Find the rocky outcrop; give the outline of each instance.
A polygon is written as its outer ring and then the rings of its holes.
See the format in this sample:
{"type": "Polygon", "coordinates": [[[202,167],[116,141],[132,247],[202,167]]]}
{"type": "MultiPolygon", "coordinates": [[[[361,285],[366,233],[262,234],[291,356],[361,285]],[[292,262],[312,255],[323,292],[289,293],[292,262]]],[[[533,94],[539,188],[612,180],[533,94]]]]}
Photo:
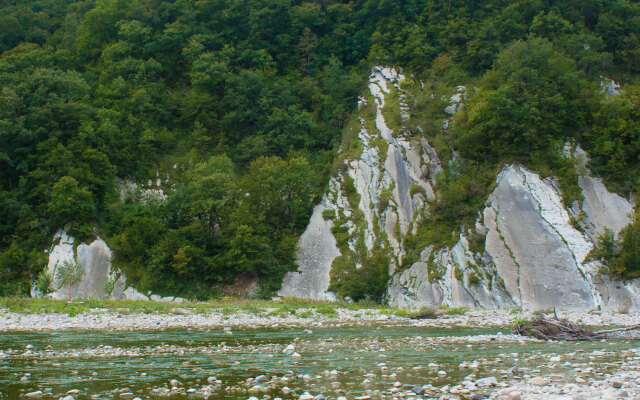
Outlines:
{"type": "Polygon", "coordinates": [[[89,244],[81,243],[76,248],[74,238],[67,235],[65,231],[59,231],[54,238],[54,244],[49,253],[49,261],[47,267],[47,271],[53,279],[53,287],[58,289],[50,295],[54,299],[77,298],[86,298],[90,297],[103,298],[109,297],[105,290],[105,282],[116,279],[111,273],[111,252],[104,241],[99,238],[89,244]],[[69,287],[62,287],[59,277],[59,270],[64,263],[68,263],[79,269],[80,280],[69,287]]]}
{"type": "Polygon", "coordinates": [[[588,255],[598,234],[607,228],[616,232],[629,223],[633,205],[626,200],[607,191],[599,180],[589,177],[580,177],[580,183],[585,198],[582,205],[584,233],[576,227],[576,218],[564,206],[559,192],[552,180],[546,179],[518,165],[509,165],[498,175],[496,188],[486,202],[477,230],[486,232],[484,260],[478,263],[478,254],[472,254],[466,250],[464,236],[451,250],[445,249],[436,254],[435,263],[445,270],[443,278],[429,284],[428,271],[424,264],[425,257],[399,276],[393,277],[389,290],[389,302],[397,306],[434,305],[491,307],[521,307],[527,309],[593,309],[640,310],[640,281],[616,282],[598,273],[601,266],[598,261],[588,261],[588,255]],[[451,281],[452,271],[472,270],[478,278],[471,282],[465,278],[460,281],[451,281]],[[460,295],[447,297],[438,295],[456,287],[460,295]],[[457,257],[441,257],[448,253],[458,253],[457,257]],[[488,291],[492,296],[478,295],[488,291]]]}
{"type": "Polygon", "coordinates": [[[432,247],[427,248],[421,253],[420,260],[404,271],[392,277],[388,290],[388,300],[390,305],[406,308],[443,305],[467,307],[500,308],[512,308],[517,305],[509,294],[500,284],[495,270],[485,266],[482,270],[476,265],[477,260],[474,254],[469,250],[468,242],[464,235],[459,242],[450,249],[441,249],[432,254],[432,247]],[[432,277],[433,269],[439,270],[436,277],[432,277]],[[487,280],[479,274],[486,273],[487,280]]]}
{"type": "Polygon", "coordinates": [[[484,213],[484,223],[488,230],[486,241],[486,251],[495,262],[499,275],[504,281],[507,292],[524,308],[550,308],[557,307],[565,309],[584,308],[594,308],[593,287],[585,277],[583,263],[593,246],[583,234],[571,226],[568,213],[563,206],[561,197],[551,181],[542,179],[537,175],[521,167],[509,166],[498,176],[498,186],[489,198],[484,213]]]}
{"type": "MultiPolygon", "coordinates": [[[[629,223],[634,208],[631,202],[606,190],[602,182],[588,175],[586,152],[567,144],[565,156],[574,158],[581,177],[579,183],[585,200],[568,210],[554,181],[518,165],[507,165],[498,176],[495,188],[487,200],[474,229],[461,235],[457,244],[449,248],[434,249],[431,245],[423,250],[418,261],[405,270],[395,270],[405,255],[403,237],[414,230],[421,218],[428,218],[428,200],[434,198],[435,175],[442,169],[434,149],[419,135],[414,136],[401,127],[395,132],[388,127],[384,115],[391,115],[386,107],[399,107],[406,119],[405,95],[400,84],[404,77],[390,68],[374,68],[369,83],[370,97],[361,100],[361,124],[358,136],[362,149],[358,157],[346,158],[342,169],[331,179],[330,190],[317,208],[301,241],[299,255],[300,272],[290,273],[285,279],[280,295],[324,299],[333,298],[329,292],[332,261],[340,254],[357,252],[358,240],[364,241],[367,251],[387,245],[392,255],[387,301],[392,305],[401,307],[436,306],[440,305],[496,308],[522,307],[528,309],[593,309],[640,310],[640,281],[617,282],[599,274],[600,262],[588,260],[588,255],[605,228],[617,232],[629,223]],[[363,111],[372,101],[375,105],[375,130],[363,111]],[[469,244],[470,236],[484,235],[484,244],[481,249],[469,244]],[[348,246],[341,245],[340,240],[347,240],[348,246]]],[[[467,90],[459,85],[444,113],[452,115],[463,109],[467,90]]]]}
{"type": "MultiPolygon", "coordinates": [[[[49,256],[47,271],[53,280],[53,285],[54,292],[47,296],[56,299],[82,299],[91,297],[101,299],[107,298],[125,300],[149,300],[180,303],[185,300],[179,297],[163,297],[149,293],[143,294],[128,284],[124,275],[118,271],[112,268],[112,251],[104,241],[99,237],[90,243],[84,243],[76,244],[74,238],[67,235],[63,229],[54,235],[52,247],[48,252],[49,256]],[[77,267],[80,280],[69,287],[59,281],[58,270],[65,262],[77,267]]],[[[163,182],[160,176],[160,172],[156,172],[156,179],[148,181],[147,186],[131,180],[123,180],[118,183],[121,201],[130,201],[144,203],[153,202],[157,203],[165,201],[167,197],[162,188],[166,185],[170,185],[170,178],[168,174],[163,182]]],[[[31,296],[41,296],[34,287],[31,291],[31,296]]]]}
{"type": "MultiPolygon", "coordinates": [[[[59,231],[54,238],[54,243],[49,252],[47,271],[53,279],[53,287],[55,291],[48,295],[54,299],[85,299],[90,297],[100,299],[108,298],[126,300],[149,300],[181,303],[184,299],[177,297],[162,297],[155,295],[144,295],[126,283],[126,277],[112,269],[112,252],[104,241],[99,237],[89,244],[81,243],[76,246],[74,238],[67,235],[66,231],[59,231]],[[79,280],[71,285],[63,285],[60,281],[58,271],[65,262],[77,268],[79,280]]],[[[40,295],[33,287],[32,292],[33,297],[40,295]]]]}
{"type": "Polygon", "coordinates": [[[582,193],[584,197],[582,208],[584,215],[585,228],[587,233],[592,240],[596,240],[598,236],[604,233],[605,227],[617,233],[630,222],[630,218],[634,211],[633,205],[627,200],[607,190],[600,180],[589,176],[581,176],[579,179],[579,185],[582,189],[582,193]]]}
{"type": "Polygon", "coordinates": [[[298,262],[306,267],[300,272],[290,272],[285,277],[279,295],[285,297],[305,297],[326,300],[335,300],[335,296],[329,291],[331,263],[340,253],[336,245],[336,241],[331,232],[332,221],[324,219],[323,214],[325,210],[333,211],[325,200],[314,209],[309,225],[301,237],[299,243],[298,262]]]}
{"type": "MultiPolygon", "coordinates": [[[[406,130],[389,128],[383,114],[394,114],[403,120],[407,118],[404,93],[399,84],[405,79],[402,74],[391,68],[374,68],[369,81],[369,94],[360,101],[360,125],[357,135],[359,154],[354,157],[349,149],[342,149],[338,156],[343,158],[338,173],[331,179],[328,192],[314,211],[309,225],[300,239],[298,257],[299,271],[286,274],[279,295],[319,299],[330,299],[336,296],[329,291],[331,264],[338,255],[356,254],[361,242],[369,252],[375,247],[385,248],[392,256],[392,271],[403,255],[402,236],[406,234],[420,217],[419,210],[424,210],[426,200],[434,198],[430,180],[440,171],[440,163],[433,149],[424,139],[412,135],[406,130]],[[337,243],[332,230],[337,229],[347,232],[346,243],[337,243]],[[373,121],[367,121],[366,112],[371,112],[373,121]]],[[[352,257],[355,268],[359,268],[357,257],[352,257]]]]}

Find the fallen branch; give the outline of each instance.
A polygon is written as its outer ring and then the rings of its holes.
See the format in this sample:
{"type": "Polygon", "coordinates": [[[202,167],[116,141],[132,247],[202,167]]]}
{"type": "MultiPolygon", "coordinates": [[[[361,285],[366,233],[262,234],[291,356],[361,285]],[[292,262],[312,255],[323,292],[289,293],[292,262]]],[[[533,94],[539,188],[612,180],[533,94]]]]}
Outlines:
{"type": "Polygon", "coordinates": [[[620,328],[604,330],[593,332],[593,334],[597,336],[600,335],[604,335],[612,333],[620,332],[624,332],[633,330],[640,329],[640,324],[639,324],[628,327],[620,328]]]}
{"type": "Polygon", "coordinates": [[[578,324],[571,322],[566,319],[552,318],[548,319],[540,315],[529,321],[520,321],[512,328],[512,333],[524,336],[532,337],[543,340],[558,340],[567,341],[590,340],[599,340],[608,336],[614,333],[623,332],[640,329],[640,324],[626,327],[596,331],[589,330],[578,324]]]}

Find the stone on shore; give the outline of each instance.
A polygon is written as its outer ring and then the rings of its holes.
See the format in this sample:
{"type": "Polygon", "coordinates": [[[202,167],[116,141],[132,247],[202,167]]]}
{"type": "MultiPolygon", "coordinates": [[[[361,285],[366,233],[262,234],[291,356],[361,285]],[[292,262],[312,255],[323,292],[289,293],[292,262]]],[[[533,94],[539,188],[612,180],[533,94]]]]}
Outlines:
{"type": "Polygon", "coordinates": [[[549,383],[547,379],[540,377],[536,377],[529,379],[527,382],[532,385],[537,386],[545,386],[549,383]]]}

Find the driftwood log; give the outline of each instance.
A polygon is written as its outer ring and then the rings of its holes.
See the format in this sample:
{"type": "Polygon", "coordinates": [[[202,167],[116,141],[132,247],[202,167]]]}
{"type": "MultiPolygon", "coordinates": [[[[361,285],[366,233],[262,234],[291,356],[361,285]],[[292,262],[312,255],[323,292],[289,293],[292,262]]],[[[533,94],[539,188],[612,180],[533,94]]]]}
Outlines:
{"type": "Polygon", "coordinates": [[[609,337],[616,333],[640,329],[640,324],[627,327],[603,330],[595,331],[589,330],[578,324],[571,322],[566,319],[552,318],[547,318],[543,315],[539,315],[530,321],[522,321],[516,324],[512,329],[512,333],[524,336],[532,337],[543,340],[558,340],[567,341],[590,340],[598,340],[609,337]]]}

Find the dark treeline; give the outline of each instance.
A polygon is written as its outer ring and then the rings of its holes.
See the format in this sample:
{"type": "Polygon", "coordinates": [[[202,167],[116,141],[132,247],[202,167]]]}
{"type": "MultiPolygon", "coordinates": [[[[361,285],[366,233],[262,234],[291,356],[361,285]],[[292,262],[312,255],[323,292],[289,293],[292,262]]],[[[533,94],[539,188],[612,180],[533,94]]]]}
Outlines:
{"type": "MultiPolygon", "coordinates": [[[[561,1],[379,0],[356,1],[232,0],[86,0],[1,1],[0,19],[0,294],[25,293],[45,263],[44,250],[60,227],[82,241],[101,235],[115,251],[115,263],[139,289],[203,298],[215,295],[221,286],[240,274],[260,276],[265,295],[277,287],[284,273],[296,268],[293,259],[296,241],[305,226],[315,201],[322,195],[337,147],[373,64],[398,65],[428,84],[438,81],[450,85],[480,80],[480,93],[460,122],[454,145],[470,163],[519,161],[556,167],[549,150],[561,140],[574,139],[592,154],[592,169],[623,194],[637,190],[640,147],[638,96],[633,86],[640,64],[640,7],[636,1],[614,0],[561,1]],[[602,74],[628,84],[624,94],[608,101],[595,95],[602,74]],[[122,183],[134,181],[166,193],[166,200],[155,200],[142,192],[125,192],[122,183]]],[[[476,207],[474,178],[451,178],[461,189],[446,184],[436,207],[450,220],[470,214],[469,210],[448,212],[447,199],[476,207]]]]}

